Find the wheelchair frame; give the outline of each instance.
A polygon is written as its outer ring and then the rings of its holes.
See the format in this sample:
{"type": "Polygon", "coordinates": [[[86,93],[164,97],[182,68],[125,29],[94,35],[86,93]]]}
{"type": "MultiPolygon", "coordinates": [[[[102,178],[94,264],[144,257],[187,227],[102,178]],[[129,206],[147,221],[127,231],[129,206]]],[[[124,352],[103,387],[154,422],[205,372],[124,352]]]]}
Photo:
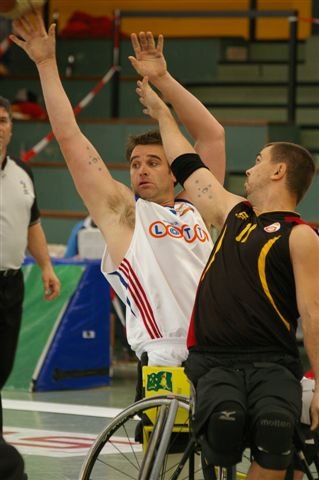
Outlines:
{"type": "MultiPolygon", "coordinates": [[[[84,462],[80,473],[79,480],[123,480],[127,478],[142,480],[169,480],[185,479],[192,480],[207,479],[202,472],[200,456],[200,443],[189,429],[189,438],[186,448],[181,452],[171,454],[179,432],[185,432],[185,425],[176,424],[176,415],[183,409],[190,417],[192,409],[189,397],[173,395],[161,395],[145,398],[131,405],[118,414],[98,436],[91,448],[84,462]],[[157,412],[155,421],[152,427],[145,450],[131,437],[134,433],[129,426],[130,421],[136,426],[140,419],[150,411],[154,414],[154,408],[157,412]],[[122,441],[125,446],[123,451],[118,435],[120,431],[127,435],[127,439],[122,441]],[[104,456],[103,449],[110,445],[115,451],[104,456]],[[129,466],[119,465],[118,457],[122,456],[129,466]],[[115,460],[115,465],[110,465],[110,459],[115,460]],[[174,457],[172,462],[170,457],[174,457]]],[[[210,471],[209,480],[237,480],[246,478],[245,473],[240,473],[234,468],[217,468],[210,471]]],[[[314,477],[308,464],[303,457],[308,480],[318,480],[318,465],[316,464],[316,477],[314,477]]]]}

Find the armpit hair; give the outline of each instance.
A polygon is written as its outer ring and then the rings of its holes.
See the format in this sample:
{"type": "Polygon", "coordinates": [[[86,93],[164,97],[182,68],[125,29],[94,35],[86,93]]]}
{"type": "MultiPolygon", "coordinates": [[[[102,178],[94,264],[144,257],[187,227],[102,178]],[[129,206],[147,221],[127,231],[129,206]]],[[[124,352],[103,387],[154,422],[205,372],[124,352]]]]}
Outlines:
{"type": "Polygon", "coordinates": [[[136,208],[135,210],[135,205],[126,205],[126,206],[123,210],[122,214],[120,218],[120,222],[126,224],[133,229],[134,229],[135,225],[135,214],[136,208]]]}
{"type": "Polygon", "coordinates": [[[117,216],[120,223],[128,226],[134,229],[135,223],[135,206],[134,202],[123,202],[121,195],[116,194],[112,196],[112,197],[108,199],[108,206],[111,211],[117,216]]]}

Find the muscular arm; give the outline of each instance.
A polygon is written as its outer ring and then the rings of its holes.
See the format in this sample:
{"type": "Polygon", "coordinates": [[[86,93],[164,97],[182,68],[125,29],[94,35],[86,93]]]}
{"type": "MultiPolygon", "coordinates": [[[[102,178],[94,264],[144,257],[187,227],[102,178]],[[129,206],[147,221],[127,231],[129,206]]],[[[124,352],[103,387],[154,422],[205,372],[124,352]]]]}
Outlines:
{"type": "Polygon", "coordinates": [[[55,37],[54,24],[46,33],[40,13],[37,13],[30,21],[25,17],[15,22],[14,27],[20,38],[11,35],[12,41],[22,48],[36,64],[39,74],[44,97],[51,125],[78,191],[92,216],[102,232],[107,242],[114,262],[119,263],[127,250],[133,231],[135,206],[132,192],[125,186],[114,180],[100,156],[94,147],[82,133],[77,123],[70,103],[64,90],[59,76],[55,53],[55,37]]]}
{"type": "Polygon", "coordinates": [[[151,32],[140,32],[138,36],[135,34],[130,35],[135,55],[128,58],[137,72],[142,76],[147,76],[149,80],[161,93],[164,98],[172,105],[180,120],[187,129],[195,141],[194,147],[204,163],[211,171],[219,182],[223,185],[225,173],[225,139],[224,128],[199,100],[182,86],[178,81],[173,78],[167,70],[166,63],[163,53],[164,40],[162,35],[159,35],[157,45],[151,32]]]}
{"type": "Polygon", "coordinates": [[[319,428],[319,238],[311,228],[305,225],[299,225],[293,228],[290,238],[290,251],[295,280],[298,309],[301,317],[305,349],[315,376],[316,384],[315,392],[311,407],[312,425],[312,429],[319,428]]]}
{"type": "MultiPolygon", "coordinates": [[[[200,168],[191,174],[185,182],[184,186],[188,195],[192,200],[207,223],[211,224],[220,229],[224,223],[228,213],[234,205],[240,202],[242,198],[232,194],[223,188],[219,182],[209,170],[205,168],[200,168]]],[[[168,107],[149,86],[147,78],[144,78],[143,81],[139,81],[137,91],[140,98],[140,102],[144,105],[144,112],[158,121],[166,156],[170,165],[179,156],[186,153],[195,153],[194,149],[187,139],[183,135],[179,129],[168,107]]]]}
{"type": "Polygon", "coordinates": [[[47,300],[51,300],[57,297],[60,292],[60,282],[55,273],[54,272],[48,250],[45,235],[42,227],[40,223],[37,223],[30,226],[28,230],[28,249],[38,264],[42,271],[42,279],[45,297],[47,300]]]}

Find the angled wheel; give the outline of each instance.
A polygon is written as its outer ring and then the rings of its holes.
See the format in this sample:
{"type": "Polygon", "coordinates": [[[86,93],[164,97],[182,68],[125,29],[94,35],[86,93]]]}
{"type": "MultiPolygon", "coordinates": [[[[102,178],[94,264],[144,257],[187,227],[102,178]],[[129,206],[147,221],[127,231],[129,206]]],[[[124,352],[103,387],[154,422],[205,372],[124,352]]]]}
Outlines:
{"type": "Polygon", "coordinates": [[[194,454],[196,444],[191,439],[188,426],[189,410],[189,402],[187,397],[173,396],[160,396],[142,400],[128,407],[113,419],[110,423],[99,435],[90,450],[83,464],[80,475],[78,480],[124,480],[128,479],[139,480],[202,479],[200,456],[194,454]],[[185,465],[182,465],[183,455],[185,465]],[[194,467],[194,457],[196,465],[194,467]]]}

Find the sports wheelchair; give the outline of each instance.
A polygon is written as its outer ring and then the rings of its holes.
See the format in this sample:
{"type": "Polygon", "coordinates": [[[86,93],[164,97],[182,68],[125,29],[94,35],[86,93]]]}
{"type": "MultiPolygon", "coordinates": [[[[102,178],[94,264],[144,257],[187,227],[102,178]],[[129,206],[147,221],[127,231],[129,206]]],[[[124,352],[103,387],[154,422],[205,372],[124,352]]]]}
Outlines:
{"type": "MultiPolygon", "coordinates": [[[[196,438],[191,429],[191,419],[194,408],[189,384],[182,368],[174,367],[143,367],[143,384],[145,391],[145,398],[127,407],[110,422],[97,437],[82,465],[79,480],[124,480],[128,479],[145,480],[240,480],[245,479],[250,463],[249,455],[244,454],[242,462],[235,467],[229,468],[212,467],[204,473],[202,467],[200,439],[196,438]]],[[[303,447],[299,441],[298,454],[308,480],[318,480],[319,462],[318,457],[309,467],[303,447]]],[[[287,480],[293,479],[292,472],[287,474],[287,480]]]]}

